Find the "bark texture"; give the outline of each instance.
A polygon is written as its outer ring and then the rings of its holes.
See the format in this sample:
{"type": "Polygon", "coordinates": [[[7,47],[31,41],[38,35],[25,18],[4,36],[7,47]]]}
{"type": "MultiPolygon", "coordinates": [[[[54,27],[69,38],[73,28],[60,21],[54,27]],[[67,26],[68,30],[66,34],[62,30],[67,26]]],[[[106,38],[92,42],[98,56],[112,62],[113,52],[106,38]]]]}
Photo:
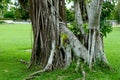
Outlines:
{"type": "Polygon", "coordinates": [[[63,62],[63,55],[65,54],[61,54],[59,48],[60,43],[59,40],[60,39],[59,34],[59,17],[55,14],[58,14],[59,10],[59,0],[30,0],[30,12],[32,24],[33,33],[34,39],[32,52],[31,59],[30,63],[29,68],[33,65],[42,65],[44,67],[50,62],[47,60],[50,60],[52,61],[51,68],[51,69],[55,67],[59,67],[62,66],[63,62]],[[51,59],[51,54],[52,56],[54,60],[54,61],[52,60],[51,59]],[[54,43],[54,48],[53,46],[54,43]]]}
{"type": "Polygon", "coordinates": [[[91,0],[91,2],[90,2],[88,7],[89,11],[88,9],[89,13],[88,11],[89,15],[89,25],[88,23],[89,29],[89,48],[88,46],[89,56],[90,56],[89,59],[89,68],[92,68],[92,65],[95,63],[99,63],[100,62],[108,64],[108,62],[104,54],[104,51],[102,46],[103,46],[101,37],[100,36],[100,17],[102,5],[103,0],[91,0]]]}

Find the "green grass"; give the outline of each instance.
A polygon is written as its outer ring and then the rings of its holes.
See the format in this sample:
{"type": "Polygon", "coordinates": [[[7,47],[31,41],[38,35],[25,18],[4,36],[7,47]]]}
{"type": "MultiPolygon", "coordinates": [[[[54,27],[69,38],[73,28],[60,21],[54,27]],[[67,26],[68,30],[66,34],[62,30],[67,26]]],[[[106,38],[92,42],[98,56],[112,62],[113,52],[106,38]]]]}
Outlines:
{"type": "Polygon", "coordinates": [[[30,25],[26,24],[0,24],[0,80],[21,80],[29,74],[32,72],[28,70],[27,71],[27,66],[23,64],[22,64],[18,61],[21,59],[27,60],[28,61],[30,57],[30,53],[26,52],[24,52],[24,50],[32,48],[31,47],[31,29],[30,25]]]}
{"type": "MultiPolygon", "coordinates": [[[[24,52],[24,50],[30,49],[32,46],[31,37],[32,33],[31,32],[31,28],[30,24],[0,24],[0,80],[21,80],[26,77],[31,73],[35,71],[36,70],[27,70],[27,65],[21,63],[17,60],[23,59],[27,61],[29,61],[30,57],[30,53],[28,52],[24,52]]],[[[109,71],[111,70],[99,68],[95,69],[97,71],[95,72],[87,71],[87,80],[120,80],[120,36],[120,28],[114,28],[113,32],[109,34],[108,34],[107,38],[104,38],[104,42],[105,52],[109,62],[111,66],[114,70],[115,71],[109,71]]],[[[51,72],[47,72],[41,73],[37,78],[36,76],[35,80],[80,80],[81,78],[81,74],[74,71],[75,65],[76,64],[72,64],[72,66],[68,69],[65,71],[61,69],[55,70],[51,72]]]]}

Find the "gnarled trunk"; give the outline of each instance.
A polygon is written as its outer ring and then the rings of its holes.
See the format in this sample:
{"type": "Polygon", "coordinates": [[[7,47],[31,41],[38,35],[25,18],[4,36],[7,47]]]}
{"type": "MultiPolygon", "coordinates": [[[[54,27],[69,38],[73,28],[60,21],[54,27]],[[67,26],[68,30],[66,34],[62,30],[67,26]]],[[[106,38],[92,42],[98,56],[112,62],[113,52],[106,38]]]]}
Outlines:
{"type": "MultiPolygon", "coordinates": [[[[71,61],[71,48],[73,51],[73,53],[75,57],[77,57],[78,64],[77,67],[79,67],[81,57],[84,61],[88,63],[90,68],[92,68],[92,65],[96,62],[102,62],[108,64],[108,62],[104,54],[102,41],[100,35],[100,31],[99,29],[101,8],[103,0],[91,0],[88,6],[86,8],[90,10],[87,10],[89,14],[88,13],[89,23],[88,22],[89,30],[89,45],[88,49],[86,48],[85,47],[73,33],[67,28],[65,23],[59,21],[64,21],[64,14],[61,13],[60,15],[58,14],[60,10],[59,10],[60,5],[58,5],[62,2],[58,0],[30,0],[30,9],[32,25],[34,40],[34,42],[32,52],[31,59],[30,63],[29,68],[34,65],[41,65],[43,68],[43,70],[38,71],[32,74],[33,75],[35,75],[41,72],[48,70],[55,69],[53,68],[64,66],[66,63],[66,66],[69,66],[71,61]],[[62,40],[60,43],[60,35],[63,34],[67,35],[66,39],[69,41],[64,44],[68,44],[66,45],[62,44],[62,40]],[[65,53],[62,53],[60,49],[61,47],[61,45],[65,53]],[[63,16],[63,20],[62,18],[63,16]]],[[[77,0],[76,0],[75,7],[77,25],[78,25],[80,29],[82,34],[85,34],[83,28],[82,29],[83,20],[82,22],[82,17],[80,9],[79,1],[77,0]]],[[[64,12],[64,10],[65,9],[60,9],[63,10],[62,12],[64,12]]],[[[84,72],[83,70],[83,74],[85,74],[84,72]]]]}
{"type": "Polygon", "coordinates": [[[58,12],[59,8],[59,0],[53,1],[55,0],[30,0],[30,12],[32,24],[33,33],[34,39],[32,52],[31,59],[30,63],[29,68],[34,65],[39,65],[44,67],[49,64],[51,64],[51,68],[50,69],[57,67],[59,67],[63,65],[63,60],[64,62],[63,58],[64,54],[61,54],[59,48],[60,43],[59,40],[60,39],[59,34],[59,17],[56,15],[59,11],[58,12]],[[53,58],[51,61],[51,57],[53,58]],[[50,60],[51,62],[47,61],[50,60]]]}

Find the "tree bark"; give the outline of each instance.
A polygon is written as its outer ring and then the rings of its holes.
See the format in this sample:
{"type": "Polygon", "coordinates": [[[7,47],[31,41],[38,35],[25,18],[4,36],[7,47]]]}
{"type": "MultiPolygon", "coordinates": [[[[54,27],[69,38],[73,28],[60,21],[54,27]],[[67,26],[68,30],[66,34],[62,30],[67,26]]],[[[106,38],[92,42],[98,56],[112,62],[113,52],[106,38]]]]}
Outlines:
{"type": "Polygon", "coordinates": [[[75,57],[84,59],[87,63],[88,61],[88,52],[86,48],[84,46],[74,34],[66,27],[64,23],[60,23],[60,26],[61,34],[67,34],[69,42],[69,46],[70,44],[72,51],[73,49],[73,53],[75,57]]]}
{"type": "Polygon", "coordinates": [[[88,46],[89,56],[90,56],[89,59],[89,68],[91,69],[93,64],[95,63],[99,63],[100,62],[108,64],[108,62],[105,56],[103,51],[103,47],[101,46],[103,46],[102,41],[100,35],[100,17],[102,5],[103,0],[92,0],[89,4],[88,8],[89,10],[89,25],[88,23],[89,29],[89,48],[88,46]]]}
{"type": "Polygon", "coordinates": [[[44,67],[49,64],[49,59],[52,61],[51,66],[52,64],[52,66],[51,70],[52,69],[56,67],[61,67],[63,64],[63,55],[65,54],[61,54],[59,48],[60,43],[59,40],[60,39],[59,34],[59,18],[60,17],[56,16],[59,11],[59,0],[53,1],[55,0],[30,0],[30,10],[32,25],[34,39],[32,52],[31,59],[30,63],[29,68],[34,65],[38,65],[44,67]],[[55,41],[55,45],[54,46],[55,50],[53,50],[52,45],[53,47],[53,41],[55,41]],[[52,55],[54,56],[52,60],[51,59],[51,55],[52,55]],[[53,53],[52,51],[55,51],[53,55],[53,53]]]}

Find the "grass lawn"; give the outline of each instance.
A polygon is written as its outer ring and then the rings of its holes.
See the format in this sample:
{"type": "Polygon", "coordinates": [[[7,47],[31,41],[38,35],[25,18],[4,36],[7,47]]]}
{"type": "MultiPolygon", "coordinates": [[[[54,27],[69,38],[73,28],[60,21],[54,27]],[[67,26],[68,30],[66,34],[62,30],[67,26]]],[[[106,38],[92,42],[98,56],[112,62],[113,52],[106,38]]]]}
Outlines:
{"type": "MultiPolygon", "coordinates": [[[[23,64],[18,61],[21,59],[25,59],[23,60],[29,61],[30,57],[30,52],[25,52],[24,50],[30,49],[32,46],[31,37],[32,33],[31,26],[30,24],[0,24],[0,80],[24,80],[22,79],[26,77],[31,73],[35,71],[36,70],[27,70],[27,65],[23,64]]],[[[87,71],[87,80],[120,80],[120,36],[120,28],[114,28],[113,32],[108,35],[104,40],[105,46],[104,44],[105,50],[105,52],[109,62],[110,62],[110,64],[114,70],[115,71],[111,71],[107,69],[96,69],[95,68],[96,72],[93,72],[87,71]]],[[[45,72],[40,74],[40,76],[36,77],[36,79],[34,80],[81,80],[81,75],[80,73],[76,73],[74,70],[75,65],[73,64],[69,69],[65,71],[60,69],[59,70],[55,70],[52,72],[45,72]]]]}

